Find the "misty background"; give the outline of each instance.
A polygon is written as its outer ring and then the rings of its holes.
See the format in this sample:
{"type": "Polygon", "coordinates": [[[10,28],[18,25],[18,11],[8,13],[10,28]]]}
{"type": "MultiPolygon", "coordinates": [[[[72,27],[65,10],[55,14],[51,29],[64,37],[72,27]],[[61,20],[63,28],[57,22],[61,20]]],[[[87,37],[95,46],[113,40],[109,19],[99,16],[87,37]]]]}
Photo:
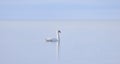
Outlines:
{"type": "Polygon", "coordinates": [[[120,34],[120,1],[118,0],[83,0],[85,1],[79,0],[43,0],[45,1],[39,0],[0,0],[0,64],[57,64],[56,53],[56,45],[54,44],[47,43],[45,42],[45,38],[50,37],[56,37],[56,32],[57,30],[61,30],[61,40],[60,63],[58,64],[120,64],[120,34]]]}

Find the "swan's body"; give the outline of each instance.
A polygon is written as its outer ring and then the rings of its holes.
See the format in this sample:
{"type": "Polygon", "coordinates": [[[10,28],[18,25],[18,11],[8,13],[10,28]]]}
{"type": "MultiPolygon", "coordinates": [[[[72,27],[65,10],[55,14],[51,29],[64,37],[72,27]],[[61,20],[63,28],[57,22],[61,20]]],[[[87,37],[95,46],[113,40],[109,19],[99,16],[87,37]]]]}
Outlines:
{"type": "Polygon", "coordinates": [[[55,38],[48,38],[47,37],[46,42],[56,42],[59,41],[55,38]]]}

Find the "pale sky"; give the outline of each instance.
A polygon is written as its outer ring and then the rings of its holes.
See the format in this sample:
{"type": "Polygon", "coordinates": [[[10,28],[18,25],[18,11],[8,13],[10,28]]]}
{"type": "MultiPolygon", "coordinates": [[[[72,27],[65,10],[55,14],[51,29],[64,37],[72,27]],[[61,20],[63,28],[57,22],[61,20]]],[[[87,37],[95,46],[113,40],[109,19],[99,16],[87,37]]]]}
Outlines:
{"type": "Polygon", "coordinates": [[[62,19],[74,19],[72,20],[76,19],[78,20],[79,19],[120,19],[120,3],[119,5],[120,1],[118,0],[0,0],[0,20],[42,20],[46,19],[50,20],[57,19],[57,20],[62,19]]]}

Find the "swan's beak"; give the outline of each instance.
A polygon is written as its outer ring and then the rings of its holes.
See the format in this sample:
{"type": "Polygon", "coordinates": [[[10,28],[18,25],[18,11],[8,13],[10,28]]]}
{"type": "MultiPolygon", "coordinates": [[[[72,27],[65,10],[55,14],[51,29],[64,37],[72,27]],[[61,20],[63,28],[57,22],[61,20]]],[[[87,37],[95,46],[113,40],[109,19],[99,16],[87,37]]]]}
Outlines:
{"type": "Polygon", "coordinates": [[[58,29],[58,33],[61,33],[60,29],[59,31],[58,29]]]}

